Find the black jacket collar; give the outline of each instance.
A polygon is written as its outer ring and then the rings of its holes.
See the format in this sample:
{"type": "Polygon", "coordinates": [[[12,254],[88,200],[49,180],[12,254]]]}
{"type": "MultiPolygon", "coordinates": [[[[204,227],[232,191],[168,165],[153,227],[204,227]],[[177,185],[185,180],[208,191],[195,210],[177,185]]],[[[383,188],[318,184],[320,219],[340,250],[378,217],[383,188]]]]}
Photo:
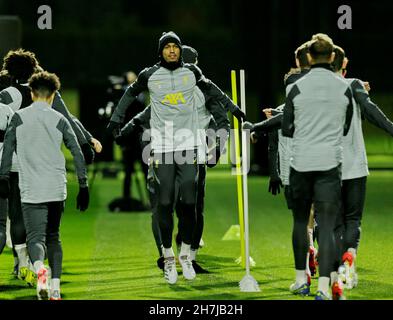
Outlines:
{"type": "Polygon", "coordinates": [[[330,71],[334,71],[333,70],[330,64],[328,63],[318,63],[313,65],[312,64],[311,69],[318,68],[322,68],[326,69],[330,71]]]}
{"type": "Polygon", "coordinates": [[[172,71],[178,68],[183,66],[183,62],[181,58],[178,62],[173,62],[169,63],[167,62],[162,58],[160,61],[159,65],[167,69],[172,71]]]}

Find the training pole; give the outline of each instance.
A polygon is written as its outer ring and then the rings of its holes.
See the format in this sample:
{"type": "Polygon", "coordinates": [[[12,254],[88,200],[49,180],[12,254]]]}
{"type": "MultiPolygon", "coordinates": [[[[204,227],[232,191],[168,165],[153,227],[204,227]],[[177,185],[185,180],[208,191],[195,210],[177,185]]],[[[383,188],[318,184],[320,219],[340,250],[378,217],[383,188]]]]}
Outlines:
{"type": "MultiPolygon", "coordinates": [[[[240,149],[239,126],[238,119],[233,116],[235,136],[235,143],[236,165],[237,188],[238,202],[238,210],[240,230],[241,260],[241,265],[244,269],[246,260],[245,256],[244,235],[244,230],[243,211],[244,213],[243,204],[243,196],[242,187],[241,168],[240,149]]],[[[232,70],[231,73],[232,97],[233,102],[237,105],[237,91],[236,74],[235,70],[232,70]]]]}
{"type": "MultiPolygon", "coordinates": [[[[243,201],[244,223],[245,251],[245,258],[246,274],[240,282],[239,285],[241,291],[246,292],[259,292],[260,290],[259,286],[257,282],[250,274],[250,265],[249,242],[249,225],[248,190],[248,154],[247,147],[248,143],[247,138],[248,138],[246,133],[242,128],[242,167],[243,189],[243,201]]],[[[240,69],[240,89],[241,109],[246,115],[245,90],[245,71],[240,69]]]]}
{"type": "MultiPolygon", "coordinates": [[[[247,139],[246,132],[243,130],[241,130],[242,134],[242,163],[243,193],[243,201],[244,223],[245,250],[246,264],[245,263],[246,270],[246,274],[249,275],[250,273],[249,243],[249,233],[248,210],[248,168],[247,139]]],[[[240,91],[241,109],[246,115],[245,92],[245,74],[244,70],[240,70],[240,91]]]]}

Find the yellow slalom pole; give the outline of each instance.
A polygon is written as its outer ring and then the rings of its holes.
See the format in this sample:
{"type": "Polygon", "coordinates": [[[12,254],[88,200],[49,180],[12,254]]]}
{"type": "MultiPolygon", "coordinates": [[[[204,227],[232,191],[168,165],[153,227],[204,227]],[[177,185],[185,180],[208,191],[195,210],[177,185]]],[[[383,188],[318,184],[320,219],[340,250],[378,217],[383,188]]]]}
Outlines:
{"type": "MultiPolygon", "coordinates": [[[[237,185],[238,205],[238,209],[240,229],[241,254],[241,267],[245,268],[246,259],[245,254],[244,227],[244,216],[243,199],[242,176],[240,153],[239,123],[237,118],[233,117],[234,122],[235,136],[235,142],[236,164],[237,185]]],[[[233,69],[231,72],[232,96],[233,101],[237,106],[237,96],[236,77],[236,73],[233,69]]]]}

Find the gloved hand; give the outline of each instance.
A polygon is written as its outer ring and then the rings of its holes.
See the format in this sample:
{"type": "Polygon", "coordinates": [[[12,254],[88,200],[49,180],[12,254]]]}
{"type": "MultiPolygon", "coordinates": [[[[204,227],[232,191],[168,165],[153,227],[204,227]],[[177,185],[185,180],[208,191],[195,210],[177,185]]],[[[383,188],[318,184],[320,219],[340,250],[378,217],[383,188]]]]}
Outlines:
{"type": "Polygon", "coordinates": [[[252,131],[254,127],[254,125],[250,122],[247,121],[243,123],[243,130],[248,130],[252,131]]]}
{"type": "Polygon", "coordinates": [[[0,142],[4,142],[4,141],[6,130],[0,130],[0,142]]]}
{"type": "Polygon", "coordinates": [[[128,144],[126,143],[130,141],[130,140],[126,138],[126,137],[121,134],[120,134],[115,137],[115,143],[120,146],[124,146],[128,144]]]}
{"type": "Polygon", "coordinates": [[[76,202],[77,204],[77,209],[81,210],[79,211],[84,211],[88,208],[89,204],[89,192],[88,187],[80,187],[76,202]]]}
{"type": "Polygon", "coordinates": [[[232,114],[240,121],[238,122],[246,121],[246,117],[242,110],[239,107],[232,112],[232,114]]]}
{"type": "Polygon", "coordinates": [[[254,132],[252,132],[250,136],[251,143],[255,144],[256,143],[258,142],[258,137],[256,133],[254,132]]]}
{"type": "Polygon", "coordinates": [[[93,150],[89,143],[86,143],[81,146],[81,149],[84,156],[86,165],[92,164],[94,159],[94,155],[95,155],[93,150]]]}
{"type": "Polygon", "coordinates": [[[9,178],[5,177],[1,177],[3,178],[0,178],[0,197],[3,198],[8,198],[10,193],[10,191],[9,178]]]}
{"type": "Polygon", "coordinates": [[[210,152],[208,154],[208,159],[206,163],[207,167],[212,168],[216,166],[219,160],[220,154],[220,150],[219,146],[217,146],[208,151],[210,152]]]}
{"type": "Polygon", "coordinates": [[[270,178],[269,183],[269,187],[268,192],[270,192],[273,194],[271,195],[276,195],[280,193],[280,186],[282,189],[283,185],[280,178],[276,179],[270,178]]]}
{"type": "Polygon", "coordinates": [[[120,124],[116,122],[112,121],[110,121],[106,129],[109,134],[114,138],[119,135],[120,131],[120,124]]]}
{"type": "Polygon", "coordinates": [[[216,166],[218,164],[221,154],[225,153],[225,147],[221,148],[221,146],[219,142],[216,142],[216,146],[209,150],[208,155],[208,159],[206,163],[207,167],[212,168],[216,166]]]}

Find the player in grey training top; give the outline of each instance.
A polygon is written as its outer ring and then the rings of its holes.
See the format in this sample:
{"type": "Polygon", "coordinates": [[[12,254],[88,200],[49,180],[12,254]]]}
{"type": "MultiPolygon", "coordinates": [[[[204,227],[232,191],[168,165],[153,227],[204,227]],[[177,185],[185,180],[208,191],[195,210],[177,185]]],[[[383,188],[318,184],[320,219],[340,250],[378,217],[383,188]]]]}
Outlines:
{"type": "Polygon", "coordinates": [[[0,197],[7,197],[9,193],[8,179],[12,161],[12,155],[16,150],[19,165],[20,187],[23,216],[26,227],[28,252],[37,274],[37,294],[39,299],[48,299],[48,294],[51,299],[60,299],[60,279],[62,267],[62,250],[59,235],[60,221],[67,193],[65,161],[61,148],[62,141],[72,153],[78,178],[80,189],[77,199],[77,208],[83,211],[87,209],[89,200],[85,162],[78,143],[67,119],[50,107],[53,101],[55,91],[59,89],[60,83],[56,75],[45,72],[40,72],[33,75],[28,82],[32,92],[33,105],[18,111],[14,114],[5,135],[4,146],[0,170],[0,197]],[[46,249],[50,266],[52,271],[51,289],[48,293],[48,272],[44,265],[46,249]]]}
{"type": "MultiPolygon", "coordinates": [[[[355,79],[344,79],[350,84],[353,94],[353,99],[354,111],[349,133],[344,137],[343,144],[344,152],[343,156],[342,173],[342,219],[344,229],[342,236],[342,245],[339,256],[343,263],[342,276],[347,288],[351,289],[357,285],[357,274],[355,271],[355,261],[360,240],[361,224],[361,220],[365,202],[367,177],[369,173],[368,168],[368,164],[362,128],[362,118],[366,119],[377,127],[382,129],[393,137],[393,124],[378,107],[378,106],[371,101],[362,81],[355,79]]],[[[342,48],[335,46],[335,58],[332,65],[336,73],[341,77],[345,76],[348,61],[342,48]]]]}
{"type": "MultiPolygon", "coordinates": [[[[216,148],[211,148],[212,161],[208,161],[208,166],[212,167],[217,163],[230,130],[230,123],[226,112],[223,107],[212,99],[208,99],[197,86],[195,89],[195,98],[197,103],[198,119],[202,145],[199,155],[202,156],[208,154],[207,137],[207,130],[208,128],[214,131],[212,135],[209,135],[209,140],[216,144],[216,138],[219,137],[219,142],[216,148]],[[214,157],[215,150],[217,152],[214,157]]],[[[204,205],[205,185],[206,167],[205,163],[207,159],[202,159],[199,165],[197,198],[196,203],[196,223],[192,238],[190,255],[193,267],[196,273],[207,273],[196,261],[196,256],[202,236],[204,224],[204,205]]],[[[116,143],[121,145],[125,143],[130,135],[139,129],[144,131],[150,129],[150,118],[151,108],[149,105],[145,110],[141,112],[132,119],[121,129],[120,134],[116,138],[116,143]]],[[[157,265],[162,269],[164,268],[164,258],[162,255],[162,244],[160,232],[158,225],[156,208],[154,204],[156,203],[155,181],[151,166],[150,165],[148,177],[148,186],[151,204],[153,213],[152,218],[152,230],[160,257],[157,261],[157,265]]],[[[198,56],[197,52],[194,48],[183,45],[182,55],[184,63],[198,64],[198,56]]],[[[178,226],[180,231],[175,238],[179,248],[181,244],[181,231],[182,221],[184,214],[180,205],[180,200],[176,198],[176,210],[179,220],[178,226]]],[[[146,151],[150,146],[144,148],[144,154],[149,154],[146,151]]],[[[144,132],[145,137],[147,132],[144,132]]]]}
{"type": "MultiPolygon", "coordinates": [[[[38,72],[43,70],[33,52],[22,49],[18,49],[16,50],[10,50],[3,59],[3,64],[2,68],[7,71],[10,78],[10,86],[0,92],[0,102],[12,106],[14,112],[31,104],[30,90],[27,83],[28,79],[34,72],[38,72]]],[[[87,164],[91,164],[94,157],[94,153],[91,149],[89,142],[86,139],[84,133],[75,122],[72,117],[60,95],[57,91],[52,106],[57,111],[64,115],[70,123],[79,143],[85,158],[87,164]]]]}
{"type": "MultiPolygon", "coordinates": [[[[308,294],[310,289],[307,283],[306,266],[306,259],[308,248],[308,241],[306,231],[312,202],[317,213],[316,219],[319,227],[319,276],[316,300],[321,300],[329,299],[330,276],[333,272],[332,288],[336,288],[337,280],[335,261],[336,254],[334,238],[334,230],[336,219],[340,209],[341,191],[341,166],[343,155],[343,135],[347,134],[351,122],[353,110],[351,89],[347,82],[333,73],[330,66],[334,57],[332,40],[326,35],[318,34],[310,41],[308,54],[311,66],[311,71],[292,85],[288,86],[283,116],[282,131],[283,135],[293,138],[290,159],[290,187],[293,202],[292,209],[294,218],[293,237],[293,246],[295,259],[296,281],[290,288],[293,293],[308,294]]],[[[337,291],[332,290],[333,298],[341,298],[337,291]]]]}
{"type": "MultiPolygon", "coordinates": [[[[281,128],[283,111],[285,104],[283,104],[274,109],[263,109],[268,119],[256,124],[252,124],[249,122],[244,122],[243,129],[250,129],[254,137],[258,138],[258,132],[268,132],[268,136],[269,140],[268,149],[269,171],[270,175],[268,191],[275,195],[280,192],[280,186],[284,188],[284,193],[288,209],[291,209],[292,204],[291,195],[289,188],[290,160],[290,154],[292,139],[282,135],[281,128]]],[[[294,83],[305,75],[310,71],[310,65],[307,57],[308,47],[308,41],[298,47],[295,51],[295,61],[297,68],[289,71],[284,77],[284,85],[287,86],[294,83]]],[[[314,217],[313,210],[311,210],[307,231],[309,242],[309,251],[307,255],[307,266],[308,282],[311,283],[311,277],[315,275],[317,264],[315,259],[317,251],[314,245],[314,217]]]]}
{"type": "MultiPolygon", "coordinates": [[[[6,224],[8,209],[8,203],[7,199],[0,198],[0,255],[3,250],[6,243],[6,224]]],[[[13,115],[12,109],[8,106],[0,103],[0,135],[2,138],[0,144],[0,159],[3,151],[3,140],[5,133],[5,131],[13,115]]]]}
{"type": "Polygon", "coordinates": [[[195,223],[195,210],[198,170],[196,148],[201,145],[200,137],[198,133],[197,108],[195,100],[194,89],[196,85],[206,94],[231,109],[235,110],[240,118],[245,116],[220,89],[204,77],[197,66],[190,64],[183,64],[181,56],[181,40],[174,32],[163,33],[159,41],[159,50],[160,62],[152,67],[144,70],[140,73],[137,80],[127,90],[121,99],[113,114],[108,127],[110,131],[118,130],[121,123],[124,119],[125,111],[141,91],[148,90],[150,95],[151,111],[151,129],[153,160],[153,169],[159,183],[157,210],[159,218],[160,231],[162,238],[165,262],[164,271],[165,278],[170,285],[177,281],[176,265],[172,245],[173,219],[172,215],[175,198],[175,182],[179,182],[180,197],[185,217],[183,226],[182,243],[179,260],[183,270],[183,276],[187,279],[195,279],[195,273],[190,258],[190,246],[195,223]]]}
{"type": "MultiPolygon", "coordinates": [[[[31,91],[27,83],[31,75],[35,72],[42,70],[33,52],[21,49],[9,51],[3,60],[3,70],[7,71],[9,79],[7,87],[0,92],[0,101],[11,107],[14,112],[28,106],[32,103],[31,96],[31,91]]],[[[28,267],[28,260],[26,244],[26,232],[22,212],[19,186],[18,165],[14,158],[10,176],[10,182],[11,192],[8,201],[8,213],[10,220],[10,227],[11,235],[14,251],[14,255],[17,255],[17,275],[19,279],[24,280],[31,285],[32,275],[28,267]]],[[[89,164],[93,161],[94,153],[90,145],[90,141],[86,140],[84,133],[73,119],[59,93],[57,91],[53,100],[52,108],[65,116],[69,121],[81,147],[86,163],[89,164]]]]}

